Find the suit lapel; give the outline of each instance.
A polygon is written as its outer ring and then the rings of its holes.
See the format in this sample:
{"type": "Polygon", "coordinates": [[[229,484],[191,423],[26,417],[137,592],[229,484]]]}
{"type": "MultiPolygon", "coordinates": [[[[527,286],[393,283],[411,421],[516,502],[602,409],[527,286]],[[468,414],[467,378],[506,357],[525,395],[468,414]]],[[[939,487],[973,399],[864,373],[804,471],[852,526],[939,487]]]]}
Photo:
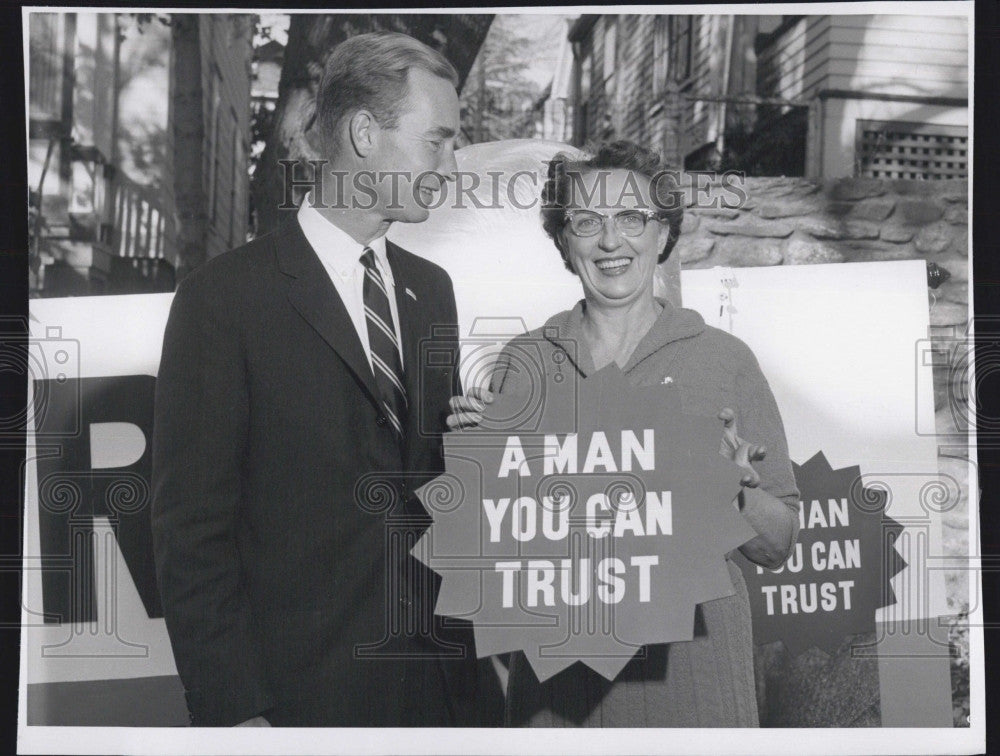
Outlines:
{"type": "Polygon", "coordinates": [[[282,226],[276,238],[279,267],[288,278],[288,298],[294,308],[339,356],[354,375],[376,407],[380,407],[374,376],[352,321],[342,300],[325,269],[302,232],[297,221],[293,219],[282,226]]]}

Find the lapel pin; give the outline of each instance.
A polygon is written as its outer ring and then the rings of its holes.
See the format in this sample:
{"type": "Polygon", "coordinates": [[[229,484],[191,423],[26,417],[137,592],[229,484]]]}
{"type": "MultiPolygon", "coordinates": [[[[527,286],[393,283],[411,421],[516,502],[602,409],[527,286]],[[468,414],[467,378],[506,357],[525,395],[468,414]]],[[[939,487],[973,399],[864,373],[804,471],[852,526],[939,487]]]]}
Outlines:
{"type": "Polygon", "coordinates": [[[671,384],[673,383],[673,379],[671,376],[667,376],[663,379],[662,384],[667,385],[671,384]]]}
{"type": "Polygon", "coordinates": [[[417,301],[417,298],[413,291],[410,288],[406,287],[405,289],[405,293],[409,296],[415,301],[417,301]]]}

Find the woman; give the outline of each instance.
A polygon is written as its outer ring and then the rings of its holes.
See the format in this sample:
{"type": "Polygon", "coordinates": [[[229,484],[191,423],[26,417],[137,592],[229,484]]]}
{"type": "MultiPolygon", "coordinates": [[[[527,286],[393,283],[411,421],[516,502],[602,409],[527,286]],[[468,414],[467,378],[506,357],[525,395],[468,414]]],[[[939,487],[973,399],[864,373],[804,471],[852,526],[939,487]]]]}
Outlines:
{"type": "MultiPolygon", "coordinates": [[[[492,392],[525,391],[528,372],[515,369],[513,355],[522,342],[543,350],[543,362],[565,346],[572,366],[582,377],[615,362],[635,385],[671,384],[688,412],[717,415],[722,422],[722,453],[744,469],[739,509],[759,535],[740,548],[745,557],[768,568],[782,564],[791,551],[798,530],[798,497],[780,416],[772,394],[751,350],[731,334],[706,325],[699,314],[654,297],[654,273],[676,244],[683,211],[676,183],[661,168],[658,155],[628,141],[602,145],[593,157],[575,162],[560,154],[550,162],[543,198],[542,223],[569,269],[580,278],[585,296],[572,310],[555,315],[539,330],[513,341],[501,356],[491,386],[492,392]]],[[[509,659],[506,720],[511,726],[706,727],[758,727],[754,677],[750,610],[746,587],[739,569],[727,560],[736,595],[698,605],[694,640],[649,647],[630,662],[613,683],[579,663],[540,684],[521,653],[509,659]]],[[[450,427],[475,425],[493,394],[470,392],[470,396],[453,398],[450,427]]]]}

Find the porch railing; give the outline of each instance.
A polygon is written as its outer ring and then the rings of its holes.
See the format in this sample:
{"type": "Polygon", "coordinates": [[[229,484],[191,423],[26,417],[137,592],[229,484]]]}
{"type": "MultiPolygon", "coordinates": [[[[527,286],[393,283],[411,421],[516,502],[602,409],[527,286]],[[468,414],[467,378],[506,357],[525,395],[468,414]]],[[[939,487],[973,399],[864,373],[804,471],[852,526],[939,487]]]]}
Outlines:
{"type": "Polygon", "coordinates": [[[112,170],[102,239],[110,248],[112,255],[119,257],[161,259],[165,257],[167,240],[171,230],[171,218],[153,188],[139,184],[130,179],[119,170],[112,170]]]}

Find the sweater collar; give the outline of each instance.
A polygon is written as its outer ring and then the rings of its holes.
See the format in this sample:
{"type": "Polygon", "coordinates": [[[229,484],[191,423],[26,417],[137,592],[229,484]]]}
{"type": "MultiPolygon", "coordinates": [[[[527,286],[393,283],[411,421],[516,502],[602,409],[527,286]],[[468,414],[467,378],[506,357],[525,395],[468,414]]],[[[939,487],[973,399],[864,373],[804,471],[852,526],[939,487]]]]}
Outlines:
{"type": "MultiPolygon", "coordinates": [[[[701,315],[693,310],[675,307],[668,300],[657,297],[656,301],[663,307],[657,319],[637,345],[622,371],[628,373],[646,359],[673,342],[700,334],[705,328],[705,323],[701,315]]],[[[569,359],[584,377],[595,371],[593,361],[583,338],[583,326],[587,304],[585,300],[581,300],[570,310],[559,313],[548,320],[543,327],[542,334],[545,339],[565,352],[569,359]]]]}

